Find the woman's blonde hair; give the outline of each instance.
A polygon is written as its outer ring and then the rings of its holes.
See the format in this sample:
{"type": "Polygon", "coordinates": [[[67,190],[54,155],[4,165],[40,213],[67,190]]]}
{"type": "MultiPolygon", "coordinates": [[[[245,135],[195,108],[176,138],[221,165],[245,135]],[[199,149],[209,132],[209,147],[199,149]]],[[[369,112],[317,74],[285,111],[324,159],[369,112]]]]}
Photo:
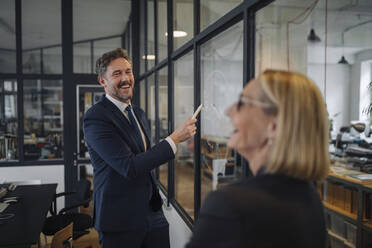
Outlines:
{"type": "Polygon", "coordinates": [[[277,132],[276,137],[272,145],[268,161],[265,167],[266,172],[271,173],[282,173],[297,178],[306,180],[319,181],[323,179],[327,176],[329,168],[328,137],[329,139],[329,125],[327,115],[326,106],[321,93],[315,84],[307,77],[298,73],[274,70],[267,70],[258,77],[258,81],[262,88],[263,93],[260,100],[272,103],[275,109],[268,109],[264,110],[268,114],[277,114],[277,132]]]}

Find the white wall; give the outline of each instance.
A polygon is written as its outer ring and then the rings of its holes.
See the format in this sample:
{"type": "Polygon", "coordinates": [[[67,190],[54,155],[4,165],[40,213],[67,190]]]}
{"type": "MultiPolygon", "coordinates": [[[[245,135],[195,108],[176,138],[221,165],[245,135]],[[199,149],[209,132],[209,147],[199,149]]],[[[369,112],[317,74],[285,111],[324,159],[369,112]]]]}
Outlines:
{"type": "MultiPolygon", "coordinates": [[[[349,92],[351,77],[351,65],[335,64],[327,64],[326,96],[326,101],[329,118],[333,120],[333,125],[334,131],[338,131],[341,127],[350,124],[350,114],[349,110],[350,100],[350,90],[349,92]]],[[[324,96],[324,64],[312,64],[308,64],[308,70],[307,74],[316,84],[324,96]]]]}
{"type": "MultiPolygon", "coordinates": [[[[57,186],[56,193],[65,192],[64,175],[64,165],[54,165],[52,166],[33,166],[11,167],[0,167],[0,183],[5,182],[17,181],[34,180],[41,180],[41,184],[55,183],[59,184],[57,186]]],[[[63,208],[65,203],[64,201],[64,197],[60,197],[57,201],[57,207],[58,211],[63,208]]]]}
{"type": "Polygon", "coordinates": [[[161,195],[164,200],[163,210],[166,218],[169,223],[170,241],[171,248],[183,248],[186,244],[190,238],[192,234],[192,232],[188,226],[186,224],[172,205],[169,207],[166,206],[166,202],[165,197],[161,191],[160,192],[161,195]]]}

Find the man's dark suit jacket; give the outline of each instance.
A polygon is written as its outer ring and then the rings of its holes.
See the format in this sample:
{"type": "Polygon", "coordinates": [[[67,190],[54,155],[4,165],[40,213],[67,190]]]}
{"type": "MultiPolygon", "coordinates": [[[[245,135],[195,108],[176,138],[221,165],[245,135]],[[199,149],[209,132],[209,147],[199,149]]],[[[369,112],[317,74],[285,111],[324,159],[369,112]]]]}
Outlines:
{"type": "Polygon", "coordinates": [[[98,231],[105,232],[117,232],[131,230],[143,230],[146,224],[146,220],[149,210],[149,204],[155,209],[161,209],[161,204],[158,189],[153,190],[151,204],[149,202],[151,178],[150,176],[151,170],[175,157],[173,151],[169,143],[164,140],[150,149],[150,129],[145,114],[140,108],[133,106],[133,109],[145,135],[148,144],[148,149],[145,153],[139,139],[140,139],[135,130],[121,111],[109,100],[104,95],[100,101],[89,109],[84,117],[84,136],[90,154],[90,158],[94,168],[94,226],[98,231]]]}
{"type": "Polygon", "coordinates": [[[199,218],[194,229],[194,234],[186,248],[204,248],[208,247],[219,248],[236,248],[240,247],[253,248],[283,247],[288,248],[324,248],[326,243],[326,230],[322,204],[315,188],[311,183],[299,180],[282,175],[270,175],[261,173],[257,176],[232,185],[208,195],[201,210],[199,218]]]}

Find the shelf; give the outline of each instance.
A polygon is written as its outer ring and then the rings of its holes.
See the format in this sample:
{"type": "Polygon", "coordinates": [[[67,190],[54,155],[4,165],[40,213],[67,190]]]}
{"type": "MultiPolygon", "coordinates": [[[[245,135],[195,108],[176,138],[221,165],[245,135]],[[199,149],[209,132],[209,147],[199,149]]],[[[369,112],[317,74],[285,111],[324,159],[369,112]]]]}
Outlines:
{"type": "Polygon", "coordinates": [[[42,89],[53,90],[62,90],[62,87],[60,86],[43,86],[42,89]]]}
{"type": "Polygon", "coordinates": [[[341,215],[344,216],[348,217],[351,221],[352,219],[355,224],[357,220],[357,215],[355,214],[353,214],[342,209],[333,205],[332,205],[325,201],[323,201],[323,205],[328,209],[341,215]]]}
{"type": "Polygon", "coordinates": [[[62,101],[54,101],[50,100],[48,101],[44,101],[43,104],[52,105],[56,105],[54,104],[58,105],[61,105],[62,103],[62,101]]]}
{"type": "Polygon", "coordinates": [[[203,153],[201,154],[211,159],[227,159],[232,158],[231,156],[227,156],[226,158],[225,154],[218,154],[218,155],[214,153],[203,153]]]}
{"type": "Polygon", "coordinates": [[[364,222],[363,225],[365,227],[370,231],[372,231],[372,223],[364,222]]]}
{"type": "Polygon", "coordinates": [[[64,130],[61,128],[49,128],[47,129],[46,127],[45,131],[50,131],[61,132],[64,130]]]}
{"type": "Polygon", "coordinates": [[[57,115],[59,116],[46,115],[42,117],[45,119],[61,119],[61,116],[57,115]]]}

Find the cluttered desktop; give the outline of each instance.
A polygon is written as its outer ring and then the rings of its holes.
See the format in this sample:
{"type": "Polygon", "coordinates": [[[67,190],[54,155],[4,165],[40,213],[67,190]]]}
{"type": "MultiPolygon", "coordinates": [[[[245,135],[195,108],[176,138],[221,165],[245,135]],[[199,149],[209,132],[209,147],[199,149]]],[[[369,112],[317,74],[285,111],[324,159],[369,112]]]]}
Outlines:
{"type": "Polygon", "coordinates": [[[336,136],[331,139],[330,146],[330,155],[332,164],[345,168],[350,170],[350,175],[356,177],[357,179],[372,180],[372,144],[371,133],[370,125],[363,122],[359,122],[353,121],[350,125],[341,127],[337,133],[336,136]],[[362,177],[360,172],[364,173],[362,177]],[[358,174],[362,178],[358,178],[358,174]],[[366,172],[369,175],[365,175],[366,172]]]}

